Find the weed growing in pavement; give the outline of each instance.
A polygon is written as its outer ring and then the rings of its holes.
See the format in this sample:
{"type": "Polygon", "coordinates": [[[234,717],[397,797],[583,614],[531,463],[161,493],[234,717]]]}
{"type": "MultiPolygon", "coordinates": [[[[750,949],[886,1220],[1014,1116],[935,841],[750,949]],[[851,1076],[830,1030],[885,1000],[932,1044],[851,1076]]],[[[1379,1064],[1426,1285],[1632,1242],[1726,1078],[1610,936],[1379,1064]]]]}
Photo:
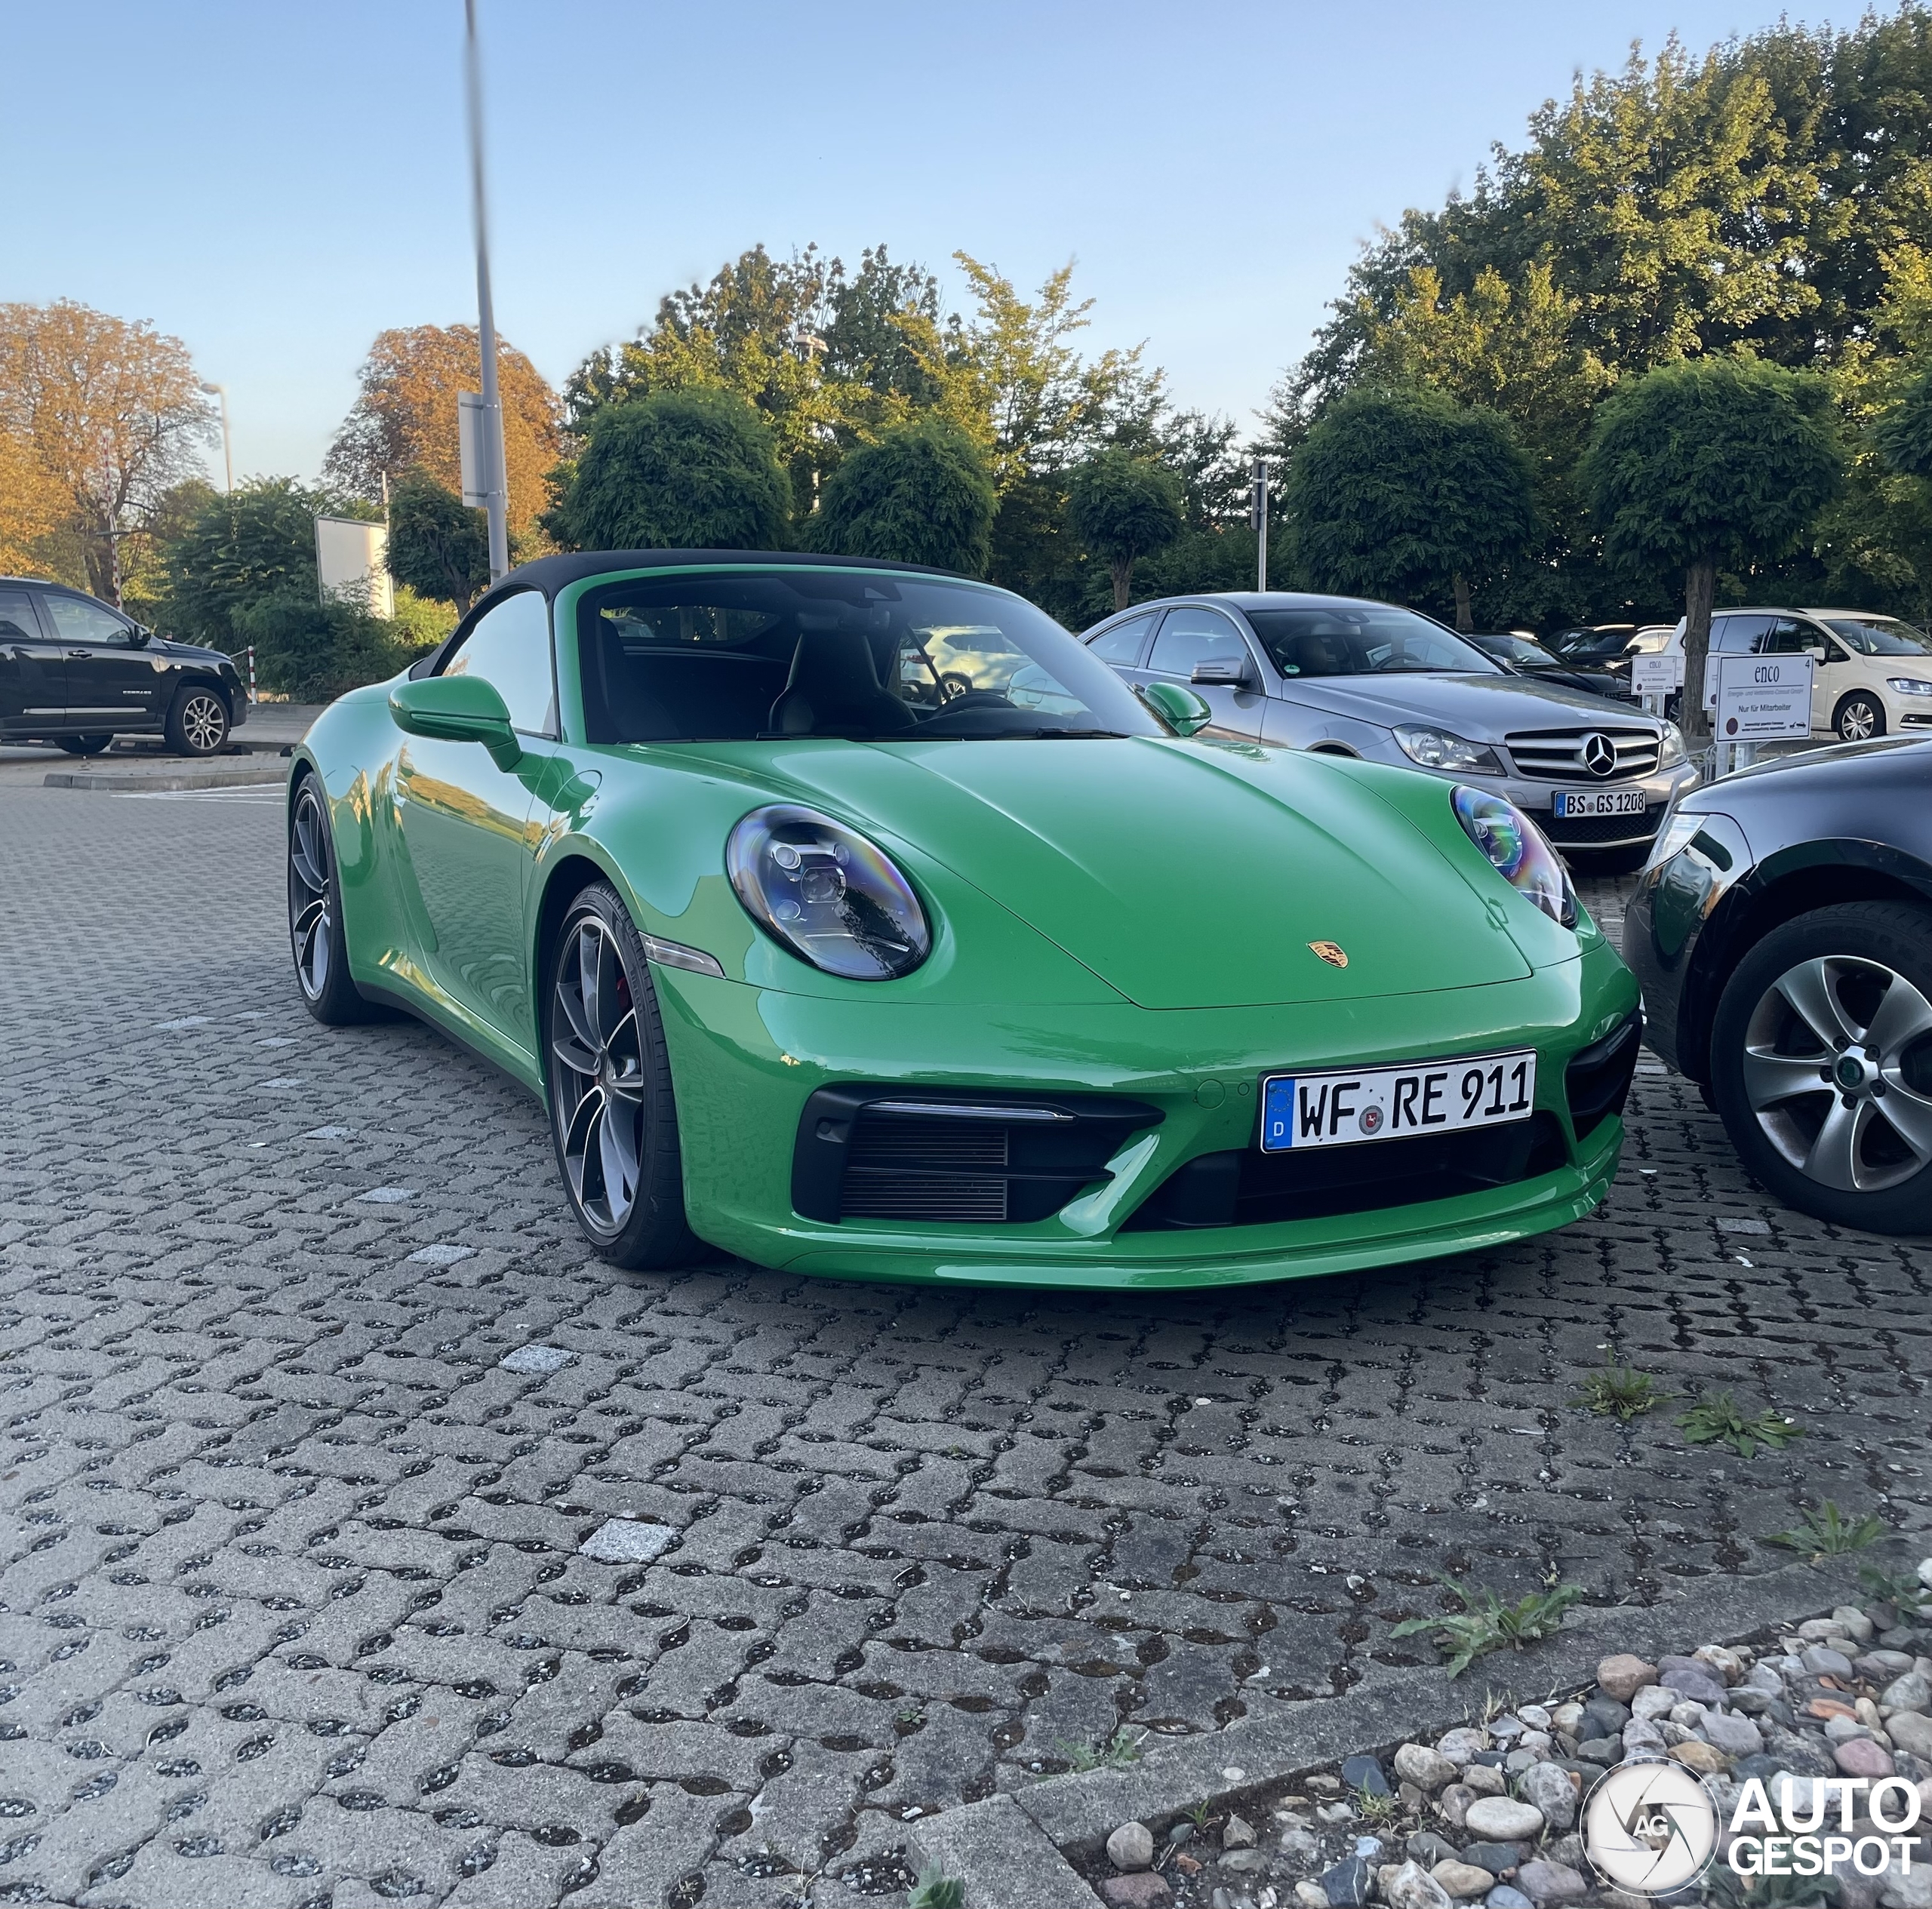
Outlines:
{"type": "Polygon", "coordinates": [[[1857,1572],[1862,1585],[1872,1597],[1891,1603],[1902,1614],[1932,1614],[1932,1588],[1924,1585],[1915,1576],[1893,1573],[1875,1566],[1862,1565],[1857,1572]]]}
{"type": "Polygon", "coordinates": [[[1829,1498],[1807,1509],[1803,1522],[1790,1530],[1769,1535],[1763,1542],[1801,1552],[1814,1563],[1826,1557],[1841,1554],[1868,1548],[1885,1534],[1886,1526],[1875,1514],[1867,1514],[1854,1523],[1829,1498]]]}
{"type": "Polygon", "coordinates": [[[1063,1739],[1056,1746],[1077,1773],[1106,1768],[1121,1768],[1138,1761],[1145,1732],[1137,1735],[1123,1726],[1111,1738],[1101,1744],[1075,1743],[1063,1739]]]}
{"type": "Polygon", "coordinates": [[[1838,1877],[1823,1877],[1807,1879],[1788,1875],[1740,1877],[1721,1861],[1709,1872],[1708,1883],[1711,1900],[1721,1909],[1806,1909],[1806,1905],[1838,1905],[1841,1895],[1838,1877]]]}
{"type": "Polygon", "coordinates": [[[1724,1443],[1746,1459],[1753,1456],[1759,1444],[1774,1450],[1805,1434],[1804,1428],[1789,1416],[1770,1409],[1747,1417],[1727,1389],[1703,1399],[1676,1420],[1687,1442],[1694,1444],[1724,1443]]]}
{"type": "Polygon", "coordinates": [[[1364,1788],[1356,1791],[1352,1800],[1360,1818],[1371,1826],[1380,1826],[1395,1821],[1401,1808],[1397,1797],[1390,1793],[1376,1794],[1364,1788]]]}
{"type": "Polygon", "coordinates": [[[1204,1831],[1213,1813],[1211,1804],[1204,1800],[1190,1807],[1186,1812],[1197,1832],[1204,1831]]]}
{"type": "Polygon", "coordinates": [[[1431,1631],[1439,1648],[1451,1652],[1448,1668],[1451,1677],[1460,1675],[1476,1658],[1503,1648],[1520,1649],[1524,1643],[1555,1634],[1566,1610],[1584,1594],[1580,1585],[1561,1585],[1529,1594],[1512,1605],[1506,1604],[1495,1592],[1484,1588],[1473,1591],[1447,1577],[1441,1582],[1463,1604],[1463,1612],[1405,1621],[1392,1628],[1392,1637],[1431,1631]]]}
{"type": "Polygon", "coordinates": [[[1624,1423],[1641,1416],[1674,1395],[1657,1391],[1651,1377],[1607,1357],[1603,1366],[1586,1375],[1572,1403],[1598,1416],[1613,1416],[1624,1423]]]}
{"type": "Polygon", "coordinates": [[[964,1886],[962,1879],[946,1877],[936,1864],[921,1872],[907,1899],[907,1909],[964,1909],[964,1886]]]}

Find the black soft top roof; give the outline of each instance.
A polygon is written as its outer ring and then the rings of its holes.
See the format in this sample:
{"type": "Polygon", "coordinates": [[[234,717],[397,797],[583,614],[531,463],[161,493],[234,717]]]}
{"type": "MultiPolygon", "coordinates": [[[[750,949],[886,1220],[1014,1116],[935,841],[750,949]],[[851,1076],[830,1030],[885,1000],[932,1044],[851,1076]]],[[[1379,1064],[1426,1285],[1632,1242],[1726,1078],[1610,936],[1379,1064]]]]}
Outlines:
{"type": "Polygon", "coordinates": [[[960,573],[936,567],[887,560],[786,552],[689,549],[564,552],[534,561],[512,570],[478,603],[477,608],[503,595],[518,589],[539,589],[549,598],[571,584],[601,575],[654,568],[712,565],[739,567],[828,567],[899,572],[954,579],[960,573]]]}

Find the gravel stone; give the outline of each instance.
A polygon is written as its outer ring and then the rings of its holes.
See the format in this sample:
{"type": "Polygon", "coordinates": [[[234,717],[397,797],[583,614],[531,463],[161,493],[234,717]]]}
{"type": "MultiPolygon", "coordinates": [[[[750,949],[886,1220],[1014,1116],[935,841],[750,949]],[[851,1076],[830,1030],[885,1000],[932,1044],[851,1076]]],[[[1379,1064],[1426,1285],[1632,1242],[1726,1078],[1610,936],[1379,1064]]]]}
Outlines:
{"type": "Polygon", "coordinates": [[[1633,1654],[1623,1653],[1605,1657],[1597,1665],[1597,1683],[1604,1694],[1618,1702],[1628,1705],[1638,1690],[1657,1683],[1658,1667],[1633,1654]]]}
{"type": "Polygon", "coordinates": [[[1360,1857],[1349,1856],[1323,1872],[1319,1880],[1330,1909],[1365,1909],[1374,1878],[1369,1864],[1360,1857]]]}
{"type": "Polygon", "coordinates": [[[1109,1902],[1118,1906],[1118,1909],[1153,1909],[1172,1900],[1172,1889],[1164,1877],[1150,1871],[1106,1877],[1101,1883],[1101,1892],[1109,1902]]]}
{"type": "Polygon", "coordinates": [[[1702,1775],[1715,1774],[1726,1769],[1729,1760],[1722,1751],[1710,1744],[1695,1738],[1672,1745],[1669,1753],[1672,1760],[1702,1775]]]}
{"type": "Polygon", "coordinates": [[[1715,1709],[1724,1704],[1726,1688],[1702,1666],[1687,1658],[1666,1657],[1660,1665],[1660,1683],[1681,1695],[1715,1709]]]}
{"type": "Polygon", "coordinates": [[[1896,1712],[1888,1720],[1885,1728],[1896,1748],[1903,1751],[1932,1764],[1932,1717],[1909,1711],[1896,1712]]]}
{"type": "Polygon", "coordinates": [[[1833,1754],[1838,1769],[1846,1775],[1875,1778],[1895,1774],[1894,1757],[1869,1738],[1860,1738],[1838,1743],[1833,1754]]]}
{"type": "Polygon", "coordinates": [[[1568,1831],[1576,1821],[1578,1806],[1578,1793],[1567,1772],[1547,1762],[1534,1765],[1524,1773],[1520,1785],[1523,1800],[1540,1812],[1549,1828],[1558,1832],[1568,1831]]]}
{"type": "Polygon", "coordinates": [[[1515,1842],[1474,1841],[1460,1852],[1463,1861],[1484,1868],[1495,1877],[1515,1868],[1523,1859],[1523,1850],[1515,1842]]]}
{"type": "Polygon", "coordinates": [[[1451,1898],[1444,1887],[1417,1863],[1411,1860],[1395,1868],[1382,1871],[1379,1879],[1382,1898],[1391,1909],[1447,1909],[1451,1898]]]}
{"type": "Polygon", "coordinates": [[[1457,1899],[1467,1899],[1486,1895],[1494,1885],[1496,1879],[1487,1868],[1450,1858],[1435,1863],[1430,1873],[1448,1896],[1457,1899]]]}
{"type": "Polygon", "coordinates": [[[1516,1886],[1541,1908],[1541,1905],[1575,1901],[1588,1892],[1589,1885],[1584,1876],[1566,1864],[1538,1858],[1524,1863],[1517,1873],[1516,1886]]]}
{"type": "Polygon", "coordinates": [[[1439,1752],[1415,1743],[1406,1743],[1396,1750],[1392,1761],[1398,1776],[1432,1795],[1456,1778],[1457,1766],[1439,1752]]]}
{"type": "Polygon", "coordinates": [[[1577,1747],[1577,1756],[1581,1760],[1599,1765],[1612,1765],[1621,1760],[1623,1753],[1623,1744],[1620,1735],[1590,1738],[1580,1742],[1577,1747]]]}
{"type": "Polygon", "coordinates": [[[583,1555],[602,1563],[635,1564],[653,1562],[672,1545],[679,1534],[674,1526],[634,1520],[620,1518],[607,1520],[579,1547],[583,1555]]]}
{"type": "Polygon", "coordinates": [[[1472,1763],[1463,1772],[1463,1783],[1481,1797],[1500,1796],[1506,1793],[1507,1783],[1502,1770],[1493,1766],[1481,1763],[1472,1763]]]}
{"type": "Polygon", "coordinates": [[[1387,1776],[1377,1758],[1370,1755],[1359,1754],[1346,1758],[1340,1766],[1342,1781],[1350,1790],[1379,1797],[1387,1797],[1392,1793],[1387,1776]]]}
{"type": "Polygon", "coordinates": [[[1757,1754],[1763,1748],[1763,1735],[1758,1726],[1747,1717],[1717,1711],[1706,1716],[1700,1726],[1706,1740],[1728,1757],[1739,1757],[1757,1754]]]}
{"type": "Polygon", "coordinates": [[[1682,1699],[1678,1692],[1657,1684],[1637,1692],[1632,1705],[1632,1717],[1634,1720],[1649,1722],[1669,1714],[1682,1699]]]}
{"type": "Polygon", "coordinates": [[[1105,1847],[1108,1858],[1118,1871],[1128,1872],[1146,1870],[1151,1867],[1155,1855],[1155,1843],[1152,1831],[1143,1824],[1134,1820],[1119,1826],[1108,1837],[1105,1847]]]}
{"type": "Polygon", "coordinates": [[[1232,1814],[1223,1828],[1221,1840],[1224,1849],[1255,1847],[1257,1841],[1257,1834],[1254,1826],[1238,1814],[1232,1814]]]}
{"type": "Polygon", "coordinates": [[[1531,1898],[1518,1889],[1508,1884],[1500,1884],[1490,1892],[1484,1899],[1487,1909],[1534,1909],[1531,1898]]]}
{"type": "Polygon", "coordinates": [[[1500,1840],[1527,1840],[1541,1834],[1546,1820],[1540,1808],[1505,1797],[1478,1797],[1470,1806],[1466,1815],[1466,1827],[1477,1837],[1500,1840]]]}
{"type": "Polygon", "coordinates": [[[1447,1731],[1438,1741],[1435,1747],[1438,1753],[1459,1768],[1466,1766],[1478,1754],[1487,1748],[1487,1738],[1483,1732],[1472,1728],[1460,1727],[1447,1731]]]}
{"type": "Polygon", "coordinates": [[[1442,1861],[1454,1859],[1458,1853],[1456,1847],[1432,1831],[1420,1831],[1411,1833],[1404,1840],[1405,1855],[1431,1868],[1442,1861]]]}
{"type": "Polygon", "coordinates": [[[1921,1713],[1932,1711],[1932,1677],[1924,1671],[1915,1668],[1897,1677],[1878,1692],[1878,1704],[1892,1709],[1921,1713]]]}

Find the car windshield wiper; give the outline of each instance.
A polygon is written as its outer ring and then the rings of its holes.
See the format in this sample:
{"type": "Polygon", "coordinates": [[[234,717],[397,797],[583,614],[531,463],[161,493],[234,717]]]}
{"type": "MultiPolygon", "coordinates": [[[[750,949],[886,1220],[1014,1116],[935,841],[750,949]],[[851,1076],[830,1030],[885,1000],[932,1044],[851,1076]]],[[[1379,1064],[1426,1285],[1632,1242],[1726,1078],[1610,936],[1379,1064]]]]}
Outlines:
{"type": "Polygon", "coordinates": [[[1024,736],[1050,739],[1099,738],[1113,739],[1126,739],[1127,733],[1099,727],[1048,727],[1011,733],[1014,737],[1024,736]]]}

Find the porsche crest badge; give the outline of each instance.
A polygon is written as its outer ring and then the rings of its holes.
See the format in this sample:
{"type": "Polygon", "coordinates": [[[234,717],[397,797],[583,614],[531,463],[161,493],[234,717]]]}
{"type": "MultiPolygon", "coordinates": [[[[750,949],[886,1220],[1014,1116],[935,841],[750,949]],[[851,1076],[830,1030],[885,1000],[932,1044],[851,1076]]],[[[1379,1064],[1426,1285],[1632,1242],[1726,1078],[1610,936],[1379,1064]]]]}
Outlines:
{"type": "Polygon", "coordinates": [[[1348,955],[1338,943],[1328,940],[1316,940],[1306,944],[1312,952],[1324,962],[1337,969],[1346,968],[1349,963],[1348,955]]]}

